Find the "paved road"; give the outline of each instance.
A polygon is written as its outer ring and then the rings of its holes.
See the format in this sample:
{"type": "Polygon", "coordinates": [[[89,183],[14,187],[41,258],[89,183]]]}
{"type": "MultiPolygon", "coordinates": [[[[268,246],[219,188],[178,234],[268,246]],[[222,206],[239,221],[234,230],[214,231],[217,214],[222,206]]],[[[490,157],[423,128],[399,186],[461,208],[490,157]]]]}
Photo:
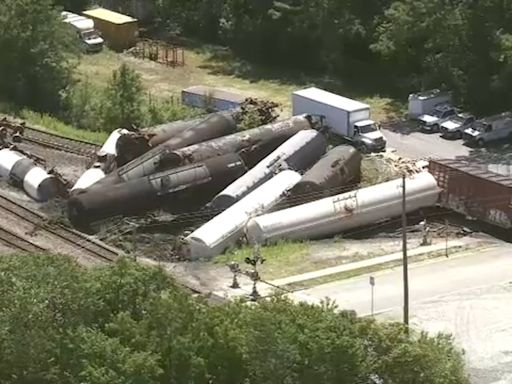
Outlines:
{"type": "MultiPolygon", "coordinates": [[[[424,263],[411,265],[409,273],[410,281],[410,302],[414,303],[457,291],[512,281],[512,246],[504,246],[497,249],[468,256],[437,260],[424,263]]],[[[305,295],[317,300],[327,297],[334,299],[341,308],[355,310],[362,315],[371,313],[369,276],[365,275],[352,279],[320,285],[313,288],[298,292],[299,296],[305,295]]],[[[374,274],[376,283],[374,294],[374,308],[376,312],[386,311],[402,306],[402,268],[396,268],[374,274]]]]}
{"type": "MultiPolygon", "coordinates": [[[[499,248],[469,256],[461,257],[414,265],[410,269],[410,322],[412,327],[428,331],[432,334],[440,332],[452,334],[457,345],[465,351],[465,358],[471,384],[512,384],[512,246],[504,246],[499,248]]],[[[368,275],[341,282],[326,284],[301,292],[313,296],[317,300],[328,296],[336,300],[340,308],[353,309],[362,314],[368,314],[370,310],[370,288],[368,275]]],[[[376,274],[375,305],[377,311],[387,311],[380,314],[379,318],[402,321],[402,269],[398,268],[376,274]]]]}

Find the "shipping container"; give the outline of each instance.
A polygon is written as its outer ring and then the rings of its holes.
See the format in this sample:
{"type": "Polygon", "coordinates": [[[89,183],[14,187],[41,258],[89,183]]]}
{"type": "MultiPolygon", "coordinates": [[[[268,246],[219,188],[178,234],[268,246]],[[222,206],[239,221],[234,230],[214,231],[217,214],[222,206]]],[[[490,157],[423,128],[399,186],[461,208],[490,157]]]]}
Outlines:
{"type": "Polygon", "coordinates": [[[103,8],[96,8],[82,12],[84,15],[94,20],[95,26],[101,33],[109,48],[116,51],[122,51],[135,46],[138,36],[138,20],[130,16],[125,15],[103,8]]]}
{"type": "Polygon", "coordinates": [[[429,172],[435,177],[439,187],[443,189],[440,199],[440,206],[453,210],[469,217],[507,229],[512,228],[512,178],[489,171],[487,165],[474,162],[472,163],[460,160],[431,160],[429,164],[429,172]]]}
{"type": "Polygon", "coordinates": [[[203,86],[193,86],[182,90],[182,103],[188,106],[200,108],[212,111],[220,111],[234,109],[238,108],[242,102],[247,98],[236,93],[220,89],[203,86]]]}

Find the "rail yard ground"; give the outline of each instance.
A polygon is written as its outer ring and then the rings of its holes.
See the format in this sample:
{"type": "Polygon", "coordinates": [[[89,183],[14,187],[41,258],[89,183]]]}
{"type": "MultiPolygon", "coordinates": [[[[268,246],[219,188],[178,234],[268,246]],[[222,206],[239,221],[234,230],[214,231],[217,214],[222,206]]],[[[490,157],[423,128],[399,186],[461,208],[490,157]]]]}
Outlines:
{"type": "MultiPolygon", "coordinates": [[[[501,384],[512,377],[509,344],[495,338],[512,330],[504,321],[512,299],[510,285],[500,283],[512,276],[501,274],[493,280],[493,273],[500,272],[499,260],[509,263],[510,247],[488,235],[481,235],[479,227],[457,215],[429,211],[409,216],[408,243],[413,271],[421,272],[419,279],[431,282],[432,290],[426,289],[427,283],[423,281],[421,297],[412,304],[412,321],[414,326],[431,331],[450,331],[467,351],[474,384],[501,384]],[[466,290],[459,292],[456,279],[449,285],[432,283],[441,268],[448,281],[467,265],[485,268],[489,273],[484,288],[461,282],[466,290]],[[417,224],[426,217],[431,227],[432,246],[421,246],[422,234],[417,224]]],[[[387,282],[387,295],[379,300],[379,310],[387,310],[379,317],[396,319],[399,314],[401,281],[398,277],[400,260],[395,257],[401,250],[400,221],[394,220],[329,240],[302,242],[284,242],[261,248],[266,261],[260,270],[263,281],[260,290],[265,294],[277,292],[289,294],[300,300],[318,301],[327,296],[337,299],[341,306],[366,314],[368,288],[368,272],[387,282]],[[350,289],[357,293],[352,301],[348,300],[350,289]],[[328,271],[333,266],[341,269],[328,271]]],[[[304,79],[290,81],[278,75],[257,73],[214,50],[186,49],[185,67],[172,68],[108,51],[82,58],[79,66],[81,78],[102,86],[120,63],[127,62],[141,73],[145,85],[155,97],[179,97],[180,89],[199,84],[228,89],[249,96],[276,101],[282,104],[282,116],[290,115],[290,95],[292,91],[314,83],[326,83],[321,79],[304,79]]],[[[115,219],[102,223],[97,238],[151,263],[157,262],[176,276],[179,281],[204,292],[212,292],[218,296],[240,296],[250,292],[251,284],[247,278],[241,277],[242,290],[229,289],[232,275],[225,264],[236,260],[244,269],[244,259],[254,251],[251,247],[243,246],[207,262],[180,262],[172,252],[177,237],[171,233],[177,223],[172,215],[159,212],[142,218],[115,219]]],[[[418,132],[412,124],[400,122],[401,104],[376,95],[364,97],[357,96],[371,105],[374,119],[382,122],[389,149],[388,154],[366,155],[363,161],[363,186],[380,183],[397,177],[417,160],[431,158],[465,158],[492,163],[512,161],[510,143],[486,149],[473,149],[463,146],[460,141],[447,141],[436,135],[428,135],[418,132]]],[[[59,253],[74,254],[72,242],[46,230],[44,225],[21,220],[19,216],[12,218],[5,216],[0,221],[0,254],[12,250],[39,248],[59,253]]],[[[48,164],[73,183],[90,164],[94,157],[65,147],[65,140],[56,138],[61,149],[37,141],[20,143],[21,148],[45,159],[48,164]]],[[[9,186],[2,184],[0,189],[32,210],[45,212],[54,225],[67,225],[59,203],[37,204],[9,186]]],[[[68,136],[103,143],[106,134],[88,134],[60,124],[56,120],[25,112],[26,120],[68,136]]],[[[98,261],[93,251],[82,248],[76,255],[83,264],[93,264],[98,261]]],[[[79,245],[90,244],[86,237],[76,240],[79,245]]]]}

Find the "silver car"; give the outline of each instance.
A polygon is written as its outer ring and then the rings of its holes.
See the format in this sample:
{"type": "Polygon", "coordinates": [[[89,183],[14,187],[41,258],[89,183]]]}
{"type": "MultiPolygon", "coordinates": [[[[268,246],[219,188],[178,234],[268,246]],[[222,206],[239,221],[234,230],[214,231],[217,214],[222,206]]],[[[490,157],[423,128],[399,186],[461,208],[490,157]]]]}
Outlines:
{"type": "Polygon", "coordinates": [[[473,124],[476,119],[473,115],[465,113],[460,113],[441,124],[440,129],[442,137],[448,139],[460,139],[465,129],[469,128],[473,124]]]}

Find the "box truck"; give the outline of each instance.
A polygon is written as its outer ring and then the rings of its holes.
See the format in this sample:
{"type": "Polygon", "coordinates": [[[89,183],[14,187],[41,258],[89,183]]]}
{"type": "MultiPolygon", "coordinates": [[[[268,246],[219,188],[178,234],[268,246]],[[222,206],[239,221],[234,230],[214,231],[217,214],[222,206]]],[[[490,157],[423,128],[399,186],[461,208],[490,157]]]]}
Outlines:
{"type": "Polygon", "coordinates": [[[77,36],[81,42],[82,46],[86,52],[98,52],[102,50],[104,43],[103,39],[95,28],[94,22],[92,19],[66,11],[63,11],[61,14],[63,21],[72,27],[76,32],[77,36]]]}
{"type": "Polygon", "coordinates": [[[364,103],[344,97],[313,87],[298,91],[292,93],[292,103],[293,115],[300,115],[304,114],[320,117],[323,125],[329,128],[331,132],[344,138],[363,153],[381,151],[385,149],[386,145],[386,141],[378,125],[374,121],[370,119],[370,107],[364,103]]]}

